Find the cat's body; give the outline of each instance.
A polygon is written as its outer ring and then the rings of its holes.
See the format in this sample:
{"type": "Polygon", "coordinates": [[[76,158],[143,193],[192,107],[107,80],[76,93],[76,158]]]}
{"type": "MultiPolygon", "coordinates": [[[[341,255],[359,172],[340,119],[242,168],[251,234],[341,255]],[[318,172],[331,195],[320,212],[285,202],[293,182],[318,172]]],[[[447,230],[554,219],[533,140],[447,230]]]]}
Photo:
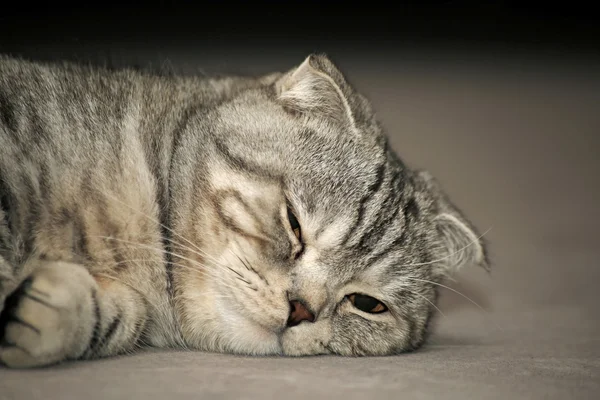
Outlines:
{"type": "Polygon", "coordinates": [[[99,357],[131,351],[140,345],[184,347],[249,354],[307,355],[329,353],[348,355],[389,354],[419,347],[424,340],[435,299],[435,285],[451,268],[467,263],[485,263],[484,248],[468,223],[446,199],[428,174],[409,171],[388,147],[368,105],[324,56],[313,56],[288,73],[252,78],[209,79],[155,76],[129,70],[113,71],[64,64],[48,65],[0,57],[0,303],[4,303],[0,325],[0,361],[10,366],[37,366],[68,359],[99,357]]]}

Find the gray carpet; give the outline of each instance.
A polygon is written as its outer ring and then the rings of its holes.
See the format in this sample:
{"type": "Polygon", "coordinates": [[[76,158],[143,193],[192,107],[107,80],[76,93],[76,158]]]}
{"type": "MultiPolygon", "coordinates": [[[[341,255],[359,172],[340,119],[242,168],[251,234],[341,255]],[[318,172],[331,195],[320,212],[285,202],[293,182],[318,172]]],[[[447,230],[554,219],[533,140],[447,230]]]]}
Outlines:
{"type": "MultiPolygon", "coordinates": [[[[467,58],[429,53],[388,56],[383,52],[364,55],[332,54],[354,83],[371,98],[397,149],[408,163],[430,169],[482,231],[487,230],[494,264],[491,276],[475,268],[465,269],[449,286],[470,299],[444,289],[433,335],[428,345],[420,351],[395,357],[358,359],[331,357],[293,359],[275,358],[250,358],[225,355],[165,351],[152,351],[132,356],[89,362],[71,363],[51,368],[29,371],[0,370],[0,399],[74,399],[141,398],[148,399],[275,398],[538,399],[575,399],[600,398],[600,322],[598,284],[600,280],[599,189],[600,156],[600,64],[496,54],[467,58]]],[[[250,73],[288,67],[301,61],[305,53],[265,54],[258,62],[256,53],[171,55],[175,65],[200,66],[208,71],[241,65],[250,73]]]]}

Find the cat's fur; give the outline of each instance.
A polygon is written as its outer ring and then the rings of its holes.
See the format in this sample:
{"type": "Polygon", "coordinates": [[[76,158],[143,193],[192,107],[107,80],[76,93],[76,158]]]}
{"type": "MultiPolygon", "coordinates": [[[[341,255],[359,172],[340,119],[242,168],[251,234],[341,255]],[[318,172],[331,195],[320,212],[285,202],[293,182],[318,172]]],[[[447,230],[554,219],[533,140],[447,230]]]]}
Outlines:
{"type": "Polygon", "coordinates": [[[391,149],[366,99],[355,91],[327,57],[313,54],[292,71],[255,78],[231,77],[216,79],[154,75],[128,70],[111,70],[64,64],[35,63],[7,57],[0,58],[0,304],[5,303],[0,319],[0,361],[11,367],[39,366],[69,359],[94,358],[132,351],[141,345],[181,347],[248,354],[312,355],[316,354],[385,355],[418,348],[424,341],[436,299],[436,285],[452,270],[468,263],[487,265],[484,246],[472,226],[448,200],[429,174],[407,168],[391,149]],[[354,307],[347,295],[361,293],[380,299],[390,311],[372,315],[354,307]],[[314,315],[314,321],[287,326],[291,300],[301,301],[314,315]],[[285,212],[289,204],[302,228],[302,243],[296,239],[285,212]]]}

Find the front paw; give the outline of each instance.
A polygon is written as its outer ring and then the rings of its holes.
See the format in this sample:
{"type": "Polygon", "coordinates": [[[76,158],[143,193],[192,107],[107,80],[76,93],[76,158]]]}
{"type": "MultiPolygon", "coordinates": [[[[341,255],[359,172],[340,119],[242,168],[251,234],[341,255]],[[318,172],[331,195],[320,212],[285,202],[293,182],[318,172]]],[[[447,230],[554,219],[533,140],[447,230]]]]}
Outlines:
{"type": "Polygon", "coordinates": [[[327,354],[331,353],[328,344],[331,338],[331,329],[329,320],[322,320],[314,323],[304,322],[296,326],[287,329],[284,333],[281,341],[283,354],[287,356],[309,356],[327,354]]]}
{"type": "Polygon", "coordinates": [[[36,270],[6,299],[5,306],[0,316],[0,362],[12,368],[22,368],[46,365],[80,356],[86,349],[94,327],[94,310],[97,306],[94,300],[95,282],[86,270],[80,265],[65,263],[51,263],[36,270]]]}

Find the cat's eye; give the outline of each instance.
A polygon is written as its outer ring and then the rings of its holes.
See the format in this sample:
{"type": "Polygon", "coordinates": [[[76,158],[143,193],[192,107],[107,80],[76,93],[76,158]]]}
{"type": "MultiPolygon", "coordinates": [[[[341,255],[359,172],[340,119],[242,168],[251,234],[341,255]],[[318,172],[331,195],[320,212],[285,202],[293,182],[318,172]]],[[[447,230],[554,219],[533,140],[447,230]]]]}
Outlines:
{"type": "Polygon", "coordinates": [[[387,306],[378,300],[370,296],[362,294],[355,293],[348,296],[348,298],[353,305],[358,309],[364,312],[373,314],[377,314],[382,313],[388,310],[387,306]]]}
{"type": "Polygon", "coordinates": [[[291,228],[294,233],[294,234],[299,241],[302,242],[301,229],[300,225],[296,217],[289,207],[287,207],[287,214],[288,218],[291,228]]]}

